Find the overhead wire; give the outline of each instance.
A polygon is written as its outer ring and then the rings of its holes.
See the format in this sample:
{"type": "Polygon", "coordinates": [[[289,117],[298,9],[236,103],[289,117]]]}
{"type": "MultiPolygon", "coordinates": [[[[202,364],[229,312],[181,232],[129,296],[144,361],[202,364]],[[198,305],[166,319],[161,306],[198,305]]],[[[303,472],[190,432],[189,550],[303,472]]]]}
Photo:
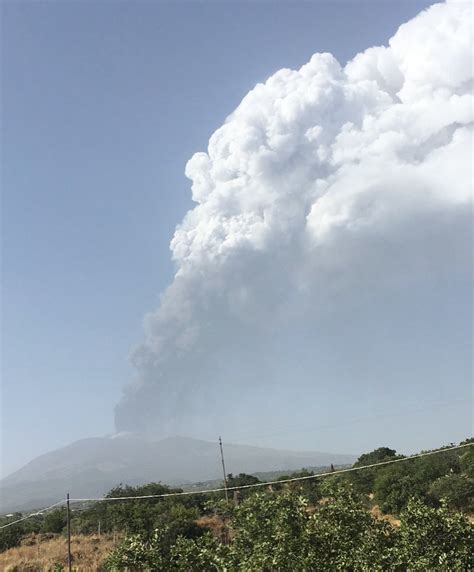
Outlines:
{"type": "Polygon", "coordinates": [[[22,517],[18,519],[1,526],[0,525],[0,529],[6,528],[15,524],[17,524],[21,522],[31,518],[35,516],[39,516],[48,511],[58,506],[67,502],[65,498],[45,508],[35,512],[29,514],[22,517]]]}
{"type": "MultiPolygon", "coordinates": [[[[320,473],[278,480],[261,482],[238,486],[227,487],[227,491],[266,487],[333,476],[387,465],[397,463],[406,462],[415,459],[465,448],[474,445],[474,442],[457,445],[420,453],[404,457],[400,457],[380,462],[357,467],[353,467],[320,473]]],[[[222,487],[221,488],[207,489],[196,491],[191,490],[158,494],[146,495],[111,497],[81,498],[69,498],[70,503],[102,502],[132,500],[142,500],[154,498],[164,498],[186,496],[224,492],[226,488],[222,487]]],[[[18,523],[32,517],[40,515],[49,510],[66,502],[66,500],[62,500],[40,511],[32,513],[12,522],[0,526],[0,530],[18,523]]]]}
{"type": "Polygon", "coordinates": [[[382,419],[401,417],[426,412],[438,407],[444,407],[467,402],[466,398],[454,398],[456,399],[426,402],[422,407],[416,407],[397,411],[387,412],[356,418],[351,418],[340,421],[317,425],[309,424],[295,424],[276,427],[268,432],[259,434],[254,432],[250,433],[246,433],[232,434],[227,440],[234,443],[258,439],[263,439],[279,435],[299,433],[304,431],[305,433],[330,429],[351,425],[364,423],[368,423],[382,419]]]}
{"type": "MultiPolygon", "coordinates": [[[[466,444],[443,448],[438,450],[421,453],[405,457],[401,457],[358,467],[352,467],[297,477],[285,479],[255,483],[231,487],[227,487],[227,491],[263,487],[267,487],[271,485],[276,485],[325,477],[377,467],[379,466],[408,461],[414,459],[458,449],[473,445],[474,443],[468,443],[466,444]]],[[[185,491],[165,493],[154,495],[119,497],[80,498],[71,498],[69,502],[97,502],[123,500],[135,500],[145,498],[161,498],[221,492],[225,491],[224,487],[220,488],[208,489],[197,491],[185,491]]]]}

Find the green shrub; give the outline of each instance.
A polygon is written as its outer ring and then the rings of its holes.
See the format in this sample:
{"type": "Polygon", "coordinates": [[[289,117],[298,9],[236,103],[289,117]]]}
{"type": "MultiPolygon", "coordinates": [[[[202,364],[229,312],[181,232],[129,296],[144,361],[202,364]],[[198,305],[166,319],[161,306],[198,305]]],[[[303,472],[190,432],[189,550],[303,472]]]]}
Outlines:
{"type": "Polygon", "coordinates": [[[60,533],[66,528],[67,520],[67,514],[65,508],[60,508],[45,513],[41,526],[41,532],[49,533],[60,533]]]}
{"type": "Polygon", "coordinates": [[[435,480],[429,490],[429,496],[439,503],[444,498],[448,507],[453,509],[462,510],[471,510],[474,505],[474,479],[467,476],[468,475],[450,474],[435,480]]]}
{"type": "Polygon", "coordinates": [[[314,570],[371,572],[376,571],[441,571],[446,572],[468,570],[473,549],[472,527],[462,514],[450,512],[445,505],[440,508],[429,507],[420,500],[411,500],[401,515],[400,530],[373,518],[361,499],[350,488],[336,483],[329,486],[328,495],[317,511],[310,509],[307,498],[292,491],[276,494],[261,492],[252,495],[233,511],[231,541],[225,546],[208,533],[195,538],[177,537],[173,543],[169,543],[169,528],[157,529],[151,539],[134,536],[126,540],[110,557],[107,563],[107,570],[123,571],[204,572],[215,570],[231,572],[251,571],[268,572],[286,571],[303,572],[314,570]]]}
{"type": "Polygon", "coordinates": [[[411,500],[401,515],[401,523],[397,545],[397,563],[404,570],[409,570],[414,572],[437,571],[449,572],[471,570],[473,564],[472,557],[474,550],[472,526],[462,514],[449,511],[446,506],[435,508],[429,507],[419,500],[411,500]]]}
{"type": "Polygon", "coordinates": [[[24,533],[23,527],[19,524],[17,525],[13,525],[7,528],[0,530],[0,552],[2,552],[18,545],[19,544],[24,533]]]}

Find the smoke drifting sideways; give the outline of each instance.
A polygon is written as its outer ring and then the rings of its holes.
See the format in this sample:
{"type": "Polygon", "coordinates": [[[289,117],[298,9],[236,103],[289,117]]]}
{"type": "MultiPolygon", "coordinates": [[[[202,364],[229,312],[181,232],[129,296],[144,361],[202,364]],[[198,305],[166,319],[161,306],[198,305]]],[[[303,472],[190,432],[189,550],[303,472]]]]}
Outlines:
{"type": "MultiPolygon", "coordinates": [[[[471,352],[472,252],[471,170],[473,113],[472,10],[469,2],[448,2],[431,7],[400,27],[387,46],[369,48],[342,67],[330,53],[317,53],[298,70],[282,69],[250,92],[210,139],[207,152],[196,153],[185,167],[196,205],[177,228],[170,247],[177,270],[172,284],[161,296],[159,307],[145,318],[145,340],[132,354],[136,374],[116,408],[116,429],[162,437],[175,434],[214,437],[225,425],[227,434],[239,434],[246,425],[256,432],[304,419],[321,424],[340,416],[380,413],[400,404],[411,405],[469,395],[472,370],[471,352]]],[[[459,431],[470,422],[459,418],[459,431]]]]}

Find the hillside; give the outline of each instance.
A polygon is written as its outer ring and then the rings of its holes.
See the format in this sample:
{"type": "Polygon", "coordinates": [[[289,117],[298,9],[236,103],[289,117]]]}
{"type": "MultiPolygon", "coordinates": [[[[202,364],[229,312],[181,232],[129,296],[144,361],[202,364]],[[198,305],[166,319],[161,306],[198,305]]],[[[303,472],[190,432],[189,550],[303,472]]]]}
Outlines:
{"type": "MultiPolygon", "coordinates": [[[[182,437],[175,437],[154,441],[137,436],[121,436],[85,439],[38,457],[0,482],[0,512],[32,509],[53,503],[70,491],[72,497],[91,497],[102,496],[112,487],[121,482],[136,485],[154,481],[166,482],[172,485],[181,485],[221,478],[222,470],[217,443],[182,437]]],[[[226,467],[228,472],[244,472],[248,473],[292,470],[308,467],[353,463],[356,456],[305,451],[291,451],[232,444],[225,444],[226,467]]]]}

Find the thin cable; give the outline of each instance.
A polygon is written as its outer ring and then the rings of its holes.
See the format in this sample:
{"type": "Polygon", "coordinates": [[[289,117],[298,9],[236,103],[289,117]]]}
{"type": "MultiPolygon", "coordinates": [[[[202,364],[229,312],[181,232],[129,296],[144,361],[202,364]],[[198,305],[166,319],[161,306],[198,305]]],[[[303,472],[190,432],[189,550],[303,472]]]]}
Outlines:
{"type": "Polygon", "coordinates": [[[14,521],[8,523],[4,525],[0,526],[0,529],[3,529],[23,521],[33,517],[36,516],[40,515],[45,512],[66,502],[65,500],[61,500],[50,506],[37,512],[31,513],[21,518],[14,521]]]}
{"type": "MultiPolygon", "coordinates": [[[[325,477],[372,468],[399,462],[403,462],[418,458],[459,449],[474,445],[474,443],[466,443],[468,444],[459,445],[422,453],[363,466],[359,467],[354,467],[310,475],[273,481],[269,481],[239,486],[227,487],[227,490],[237,490],[262,487],[325,477]]],[[[216,488],[197,491],[188,491],[174,492],[152,495],[117,497],[83,498],[73,498],[69,500],[72,502],[96,502],[126,500],[135,500],[151,498],[162,498],[213,493],[220,492],[224,492],[226,488],[216,488]]]]}
{"type": "MultiPolygon", "coordinates": [[[[418,458],[460,449],[474,445],[473,442],[464,444],[426,452],[363,466],[359,467],[354,467],[299,477],[278,480],[231,487],[227,487],[227,490],[238,490],[269,486],[301,481],[338,475],[381,466],[408,461],[418,458]]],[[[69,502],[104,502],[109,501],[140,500],[154,498],[163,498],[224,492],[226,488],[218,488],[196,491],[186,491],[166,493],[154,495],[149,495],[118,497],[80,498],[71,498],[69,502]]],[[[22,518],[4,525],[0,527],[0,529],[8,527],[32,517],[38,515],[66,502],[64,499],[42,510],[28,515],[22,518]]]]}
{"type": "Polygon", "coordinates": [[[349,419],[341,422],[318,425],[298,424],[276,427],[270,432],[259,434],[255,433],[235,434],[230,436],[226,435],[226,440],[233,443],[239,443],[251,440],[273,437],[279,435],[293,434],[303,432],[310,432],[336,428],[351,425],[376,421],[382,418],[384,419],[398,417],[402,417],[427,411],[439,407],[443,407],[466,402],[466,398],[458,398],[450,400],[434,401],[426,403],[423,407],[417,407],[391,413],[382,413],[374,415],[349,419]]]}

